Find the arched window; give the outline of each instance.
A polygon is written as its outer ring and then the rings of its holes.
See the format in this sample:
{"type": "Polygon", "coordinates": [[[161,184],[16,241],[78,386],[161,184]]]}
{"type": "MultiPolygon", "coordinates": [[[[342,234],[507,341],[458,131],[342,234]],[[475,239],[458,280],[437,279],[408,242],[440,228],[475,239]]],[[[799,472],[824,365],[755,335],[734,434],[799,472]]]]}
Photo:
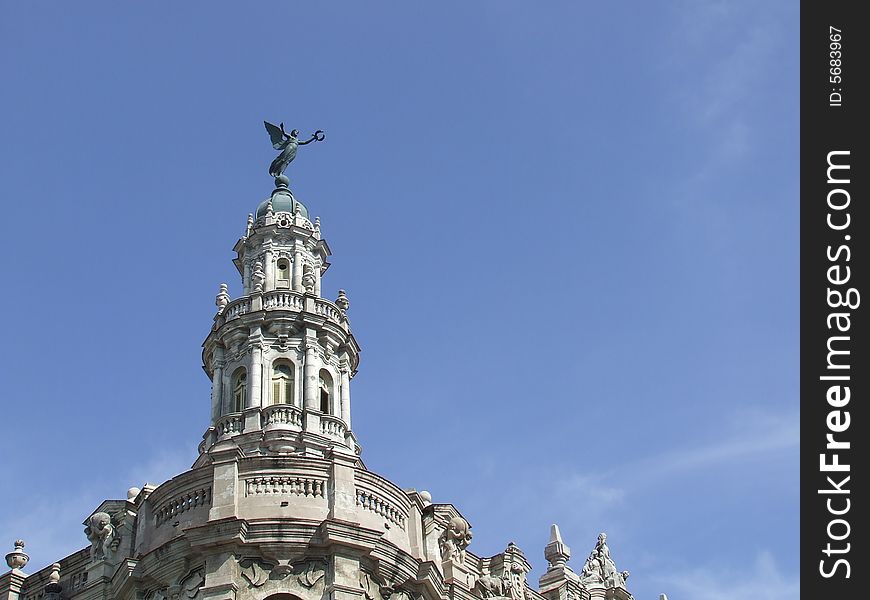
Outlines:
{"type": "Polygon", "coordinates": [[[294,394],[294,366],[288,361],[280,361],[273,364],[272,381],[272,404],[293,404],[294,394]]]}
{"type": "Polygon", "coordinates": [[[330,413],[331,400],[333,393],[333,381],[328,371],[324,369],[320,371],[319,378],[320,411],[326,414],[330,413]]]}
{"type": "Polygon", "coordinates": [[[286,288],[289,287],[290,279],[290,264],[288,258],[282,258],[277,261],[276,278],[276,287],[282,287],[286,288]]]}
{"type": "Polygon", "coordinates": [[[232,400],[230,412],[240,412],[244,409],[247,393],[247,374],[245,368],[239,367],[233,374],[231,381],[232,400]]]}

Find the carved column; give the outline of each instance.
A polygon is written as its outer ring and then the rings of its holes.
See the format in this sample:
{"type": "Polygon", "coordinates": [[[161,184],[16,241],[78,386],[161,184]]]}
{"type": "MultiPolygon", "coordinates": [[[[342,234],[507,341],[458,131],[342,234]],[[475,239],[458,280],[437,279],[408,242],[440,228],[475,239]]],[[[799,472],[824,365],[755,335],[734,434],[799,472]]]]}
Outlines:
{"type": "Polygon", "coordinates": [[[247,262],[245,262],[243,270],[243,296],[252,293],[251,278],[251,265],[247,262]]]}
{"type": "Polygon", "coordinates": [[[304,291],[302,283],[302,265],[303,261],[302,254],[298,241],[294,248],[292,270],[292,289],[299,292],[304,291]]]}
{"type": "Polygon", "coordinates": [[[319,362],[316,350],[317,343],[316,339],[306,338],[305,343],[304,382],[303,394],[304,398],[304,408],[307,410],[319,410],[319,387],[318,383],[319,373],[319,362]]]}
{"type": "Polygon", "coordinates": [[[305,431],[320,435],[320,422],[319,403],[319,376],[320,362],[317,350],[318,344],[313,330],[309,330],[305,340],[304,386],[303,390],[304,398],[303,427],[305,431]]]}
{"type": "Polygon", "coordinates": [[[314,293],[316,297],[321,297],[321,269],[320,260],[318,260],[315,265],[314,270],[315,277],[314,288],[314,293]]]}
{"type": "Polygon", "coordinates": [[[214,351],[212,361],[213,372],[212,385],[212,422],[216,421],[221,415],[223,404],[223,379],[224,357],[224,350],[221,346],[216,345],[214,351]]]}
{"type": "Polygon", "coordinates": [[[341,418],[347,426],[349,431],[351,428],[350,398],[350,385],[349,368],[345,359],[341,364],[340,377],[340,390],[341,412],[341,418]]]}
{"type": "Polygon", "coordinates": [[[264,285],[264,291],[270,291],[275,289],[275,265],[273,259],[273,250],[267,249],[264,254],[264,267],[266,279],[264,285]]]}
{"type": "Polygon", "coordinates": [[[257,327],[252,330],[252,335],[253,341],[251,351],[250,390],[248,396],[248,403],[246,408],[261,407],[262,375],[262,349],[260,337],[260,329],[257,327]]]}

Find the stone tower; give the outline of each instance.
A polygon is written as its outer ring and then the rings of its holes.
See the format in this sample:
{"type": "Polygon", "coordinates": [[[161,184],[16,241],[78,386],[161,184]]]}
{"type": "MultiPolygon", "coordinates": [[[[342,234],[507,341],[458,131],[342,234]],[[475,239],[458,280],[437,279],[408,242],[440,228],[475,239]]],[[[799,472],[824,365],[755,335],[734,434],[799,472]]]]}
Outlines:
{"type": "Polygon", "coordinates": [[[496,556],[482,557],[471,552],[472,526],[451,503],[434,503],[427,492],[401,488],[365,468],[351,423],[350,384],[359,364],[360,349],[353,336],[347,314],[349,303],[343,290],[333,302],[321,297],[321,279],[328,269],[330,252],[319,225],[290,191],[287,178],[280,175],[273,191],[248,218],[244,233],[234,247],[242,294],[231,300],[226,283],[220,286],[214,323],[203,344],[203,366],[212,383],[209,424],[191,469],[161,484],[129,489],[125,500],[104,500],[83,522],[88,546],[29,576],[22,572],[27,562],[23,541],[6,558],[11,570],[0,577],[0,600],[482,600],[582,600],[592,598],[630,599],[624,583],[629,573],[617,571],[603,534],[578,575],[567,564],[570,554],[555,525],[544,553],[549,565],[537,591],[526,581],[532,565],[513,542],[496,556]]]}

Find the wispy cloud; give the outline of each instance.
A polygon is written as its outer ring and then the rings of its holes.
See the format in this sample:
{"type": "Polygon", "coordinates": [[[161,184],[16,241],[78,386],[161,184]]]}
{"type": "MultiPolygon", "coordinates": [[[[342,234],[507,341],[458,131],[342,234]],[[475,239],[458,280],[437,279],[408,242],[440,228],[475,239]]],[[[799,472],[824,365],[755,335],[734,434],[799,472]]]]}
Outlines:
{"type": "Polygon", "coordinates": [[[557,486],[562,493],[575,494],[580,504],[605,502],[609,505],[622,501],[629,491],[638,491],[647,485],[688,471],[727,466],[750,460],[757,463],[782,450],[799,447],[799,416],[797,412],[779,413],[770,413],[758,411],[744,411],[735,415],[733,421],[721,436],[704,444],[678,445],[666,451],[641,460],[618,466],[611,466],[606,470],[570,474],[560,480],[557,486]]]}
{"type": "Polygon", "coordinates": [[[799,417],[796,412],[773,414],[756,412],[744,413],[734,419],[739,423],[739,428],[717,439],[702,445],[679,447],[628,466],[633,473],[630,479],[638,485],[686,471],[731,464],[747,460],[763,460],[773,453],[790,448],[797,448],[799,444],[799,417]]]}
{"type": "MultiPolygon", "coordinates": [[[[34,572],[88,545],[81,524],[104,499],[93,489],[85,483],[75,489],[64,489],[58,494],[43,494],[42,498],[20,507],[15,514],[0,515],[0,540],[7,540],[11,551],[11,540],[22,538],[27,544],[25,550],[32,558],[26,572],[34,572]]],[[[130,464],[127,470],[117,473],[103,473],[100,482],[100,490],[113,489],[118,491],[110,495],[114,499],[125,499],[127,488],[140,486],[147,482],[158,484],[188,469],[194,458],[189,447],[165,448],[143,462],[130,464]]]]}
{"type": "Polygon", "coordinates": [[[786,576],[778,567],[772,555],[767,551],[761,551],[752,564],[746,564],[743,568],[735,570],[709,567],[679,570],[675,569],[671,573],[654,577],[655,581],[668,596],[669,600],[732,600],[736,598],[751,598],[755,600],[792,600],[799,597],[800,588],[798,576],[786,576]]]}
{"type": "Polygon", "coordinates": [[[689,125],[705,140],[694,174],[688,179],[693,186],[706,180],[728,164],[746,158],[755,144],[754,135],[758,106],[758,91],[779,65],[775,59],[777,50],[784,42],[780,24],[771,16],[758,12],[746,14],[746,7],[722,0],[709,0],[700,2],[685,2],[680,7],[681,26],[675,33],[671,59],[671,69],[685,73],[698,73],[688,85],[677,88],[678,100],[689,125]]]}

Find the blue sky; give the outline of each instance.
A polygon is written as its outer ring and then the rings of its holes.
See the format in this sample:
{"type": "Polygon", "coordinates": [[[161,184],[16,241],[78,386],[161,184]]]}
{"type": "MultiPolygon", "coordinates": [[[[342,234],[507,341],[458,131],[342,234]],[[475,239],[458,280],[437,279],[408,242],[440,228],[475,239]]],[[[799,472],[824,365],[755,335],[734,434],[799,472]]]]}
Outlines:
{"type": "Polygon", "coordinates": [[[798,596],[798,10],[793,2],[490,2],[418,3],[227,3],[3,2],[0,9],[2,235],[7,247],[0,307],[7,316],[0,355],[5,422],[2,451],[0,511],[0,541],[25,538],[33,571],[87,544],[79,524],[106,497],[121,498],[129,486],[161,481],[190,466],[209,415],[209,383],[201,370],[200,345],[209,329],[219,282],[240,293],[230,253],[248,215],[272,188],[266,169],[274,156],[261,121],[282,121],[307,133],[324,128],[327,141],[303,148],[288,171],[295,194],[318,216],[335,255],[323,289],[328,298],[346,288],[363,363],[352,387],[354,427],[370,469],[457,506],[473,525],[472,552],[490,556],[514,540],[542,574],[549,524],[559,522],[578,571],[602,530],[637,599],[792,598],[798,596]]]}

